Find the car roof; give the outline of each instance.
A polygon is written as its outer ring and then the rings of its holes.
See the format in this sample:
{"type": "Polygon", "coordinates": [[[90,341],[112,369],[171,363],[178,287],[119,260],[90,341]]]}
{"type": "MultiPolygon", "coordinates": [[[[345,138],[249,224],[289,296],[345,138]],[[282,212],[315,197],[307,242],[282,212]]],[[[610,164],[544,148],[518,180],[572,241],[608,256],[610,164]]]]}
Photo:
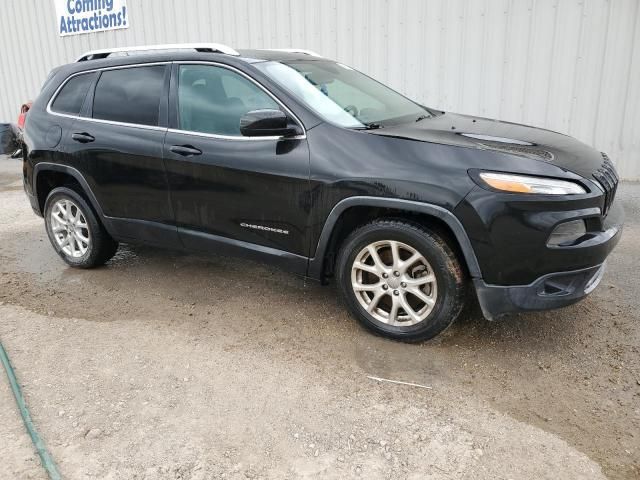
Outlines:
{"type": "Polygon", "coordinates": [[[253,63],[261,61],[280,61],[285,62],[289,61],[310,60],[327,60],[312,52],[302,50],[296,51],[290,51],[274,49],[242,49],[238,51],[245,60],[253,63]]]}
{"type": "Polygon", "coordinates": [[[167,51],[151,51],[142,53],[137,52],[133,54],[116,54],[102,58],[81,60],[61,66],[59,70],[63,72],[65,76],[78,72],[120,66],[134,65],[150,63],[181,61],[206,61],[217,62],[235,66],[239,64],[251,64],[268,61],[281,61],[279,62],[319,60],[323,59],[312,52],[308,53],[278,50],[242,49],[237,51],[238,55],[233,55],[216,52],[203,52],[184,49],[167,51]]]}

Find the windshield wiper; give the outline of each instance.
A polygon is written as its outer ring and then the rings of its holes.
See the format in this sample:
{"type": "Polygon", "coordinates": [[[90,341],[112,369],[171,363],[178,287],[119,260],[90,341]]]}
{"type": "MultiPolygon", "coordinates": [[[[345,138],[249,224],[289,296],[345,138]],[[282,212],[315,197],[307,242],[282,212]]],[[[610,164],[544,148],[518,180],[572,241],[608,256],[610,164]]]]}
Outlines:
{"type": "Polygon", "coordinates": [[[415,122],[418,122],[427,118],[429,118],[429,116],[427,115],[422,115],[417,118],[416,118],[415,122]]]}
{"type": "Polygon", "coordinates": [[[380,124],[372,122],[368,123],[363,123],[364,127],[356,127],[356,129],[361,130],[370,130],[383,128],[384,127],[380,124]]]}

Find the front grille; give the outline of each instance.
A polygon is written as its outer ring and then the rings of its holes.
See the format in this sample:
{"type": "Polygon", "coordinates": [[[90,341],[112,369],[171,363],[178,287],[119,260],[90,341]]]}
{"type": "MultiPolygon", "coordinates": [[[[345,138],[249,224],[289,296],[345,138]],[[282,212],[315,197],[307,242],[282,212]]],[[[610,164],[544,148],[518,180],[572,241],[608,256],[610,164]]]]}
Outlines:
{"type": "Polygon", "coordinates": [[[593,177],[597,180],[604,189],[605,197],[603,212],[603,216],[606,216],[615,197],[619,179],[613,164],[606,154],[602,152],[603,164],[593,173],[593,177]]]}

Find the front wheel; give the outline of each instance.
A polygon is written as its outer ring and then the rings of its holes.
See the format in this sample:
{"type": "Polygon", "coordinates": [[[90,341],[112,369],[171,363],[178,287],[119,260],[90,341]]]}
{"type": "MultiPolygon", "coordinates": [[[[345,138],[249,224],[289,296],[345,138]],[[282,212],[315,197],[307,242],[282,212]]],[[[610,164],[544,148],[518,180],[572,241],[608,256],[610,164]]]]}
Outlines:
{"type": "Polygon", "coordinates": [[[464,303],[465,285],[462,269],[453,251],[441,237],[419,225],[399,220],[377,220],[354,231],[344,243],[337,260],[337,279],[343,298],[356,318],[367,328],[385,337],[410,342],[430,339],[442,332],[458,317],[464,303]]]}

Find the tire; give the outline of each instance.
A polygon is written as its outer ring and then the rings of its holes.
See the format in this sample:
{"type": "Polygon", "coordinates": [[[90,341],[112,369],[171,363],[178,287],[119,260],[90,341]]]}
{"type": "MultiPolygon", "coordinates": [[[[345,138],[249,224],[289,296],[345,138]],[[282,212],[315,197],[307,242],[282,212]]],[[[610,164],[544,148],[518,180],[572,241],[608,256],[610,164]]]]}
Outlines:
{"type": "Polygon", "coordinates": [[[342,297],[352,313],[361,324],[372,332],[391,339],[409,342],[417,342],[433,338],[445,330],[458,316],[464,304],[466,289],[466,282],[460,263],[447,243],[435,233],[419,225],[402,220],[383,219],[374,221],[359,228],[350,234],[341,247],[336,266],[337,280],[342,297]],[[374,262],[373,249],[381,263],[374,262]],[[378,296],[377,304],[372,305],[378,296]]]}
{"type": "Polygon", "coordinates": [[[45,226],[50,241],[54,249],[68,265],[78,268],[92,268],[103,264],[113,257],[118,247],[118,243],[110,237],[85,199],[75,191],[66,187],[57,187],[50,192],[45,203],[45,226]],[[67,217],[66,209],[69,208],[71,217],[67,217]]]}

